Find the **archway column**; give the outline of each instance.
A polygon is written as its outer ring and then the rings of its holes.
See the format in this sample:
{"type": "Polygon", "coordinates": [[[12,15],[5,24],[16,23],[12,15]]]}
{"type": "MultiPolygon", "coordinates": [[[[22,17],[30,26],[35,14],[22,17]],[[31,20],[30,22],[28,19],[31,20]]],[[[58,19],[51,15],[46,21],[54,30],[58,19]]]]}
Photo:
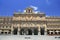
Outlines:
{"type": "Polygon", "coordinates": [[[11,26],[11,35],[13,35],[13,26],[11,26]]]}
{"type": "Polygon", "coordinates": [[[0,30],[0,35],[2,31],[3,30],[0,30]]]}
{"type": "Polygon", "coordinates": [[[40,26],[38,29],[38,35],[42,34],[40,32],[40,26]]]}
{"type": "Polygon", "coordinates": [[[45,35],[45,27],[41,26],[43,27],[40,27],[40,31],[41,35],[45,35]]]}
{"type": "Polygon", "coordinates": [[[34,29],[30,29],[32,30],[32,35],[34,35],[34,29]]]}
{"type": "Polygon", "coordinates": [[[17,35],[21,34],[20,33],[20,27],[18,27],[17,35]]]}

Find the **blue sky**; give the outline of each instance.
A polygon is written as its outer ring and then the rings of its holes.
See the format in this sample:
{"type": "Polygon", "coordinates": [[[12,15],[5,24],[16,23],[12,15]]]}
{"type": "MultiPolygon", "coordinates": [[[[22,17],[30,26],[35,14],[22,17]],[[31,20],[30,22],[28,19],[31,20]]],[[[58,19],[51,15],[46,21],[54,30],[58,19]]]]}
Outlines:
{"type": "Polygon", "coordinates": [[[0,0],[0,16],[12,16],[15,10],[16,11],[20,11],[18,10],[23,11],[26,7],[33,6],[37,8],[36,12],[37,11],[44,12],[46,15],[51,16],[60,16],[60,0],[0,0]]]}

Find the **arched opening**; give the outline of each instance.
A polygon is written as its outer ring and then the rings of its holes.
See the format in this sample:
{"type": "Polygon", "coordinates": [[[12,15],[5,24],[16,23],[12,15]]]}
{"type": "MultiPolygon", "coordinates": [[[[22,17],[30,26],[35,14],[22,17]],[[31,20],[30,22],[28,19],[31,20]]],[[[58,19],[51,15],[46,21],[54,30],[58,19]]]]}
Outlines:
{"type": "Polygon", "coordinates": [[[4,33],[7,34],[7,32],[4,33]]]}
{"type": "Polygon", "coordinates": [[[4,32],[1,32],[1,34],[4,34],[4,32]]]}
{"type": "Polygon", "coordinates": [[[53,33],[52,31],[50,35],[53,35],[53,33]]]}
{"type": "Polygon", "coordinates": [[[38,29],[36,27],[34,30],[34,35],[38,35],[38,29]]]}
{"type": "Polygon", "coordinates": [[[54,30],[49,30],[49,34],[51,35],[54,35],[54,30]]]}
{"type": "Polygon", "coordinates": [[[9,30],[8,34],[11,34],[11,30],[9,30]]]}
{"type": "Polygon", "coordinates": [[[57,33],[60,35],[60,32],[57,33]]]}
{"type": "Polygon", "coordinates": [[[32,13],[33,12],[33,8],[27,8],[26,11],[28,13],[32,13]]]}
{"type": "Polygon", "coordinates": [[[32,35],[32,30],[30,29],[28,29],[28,35],[32,35]]]}
{"type": "Polygon", "coordinates": [[[21,29],[20,31],[20,35],[24,35],[24,29],[21,29]]]}
{"type": "Polygon", "coordinates": [[[32,30],[28,28],[26,29],[25,30],[25,34],[28,35],[32,35],[32,30]]]}
{"type": "Polygon", "coordinates": [[[55,35],[57,35],[57,32],[55,30],[55,35]]]}
{"type": "Polygon", "coordinates": [[[22,28],[20,31],[20,35],[25,35],[23,34],[28,35],[32,35],[32,30],[28,28],[24,28],[26,29],[22,28]]]}
{"type": "Polygon", "coordinates": [[[15,35],[17,35],[18,28],[14,28],[13,33],[15,35]]]}
{"type": "Polygon", "coordinates": [[[48,35],[50,33],[48,29],[47,32],[48,35]]]}
{"type": "Polygon", "coordinates": [[[40,28],[41,35],[44,35],[45,31],[45,28],[43,27],[40,28]]]}
{"type": "Polygon", "coordinates": [[[58,33],[60,36],[60,30],[57,31],[59,31],[58,33]]]}

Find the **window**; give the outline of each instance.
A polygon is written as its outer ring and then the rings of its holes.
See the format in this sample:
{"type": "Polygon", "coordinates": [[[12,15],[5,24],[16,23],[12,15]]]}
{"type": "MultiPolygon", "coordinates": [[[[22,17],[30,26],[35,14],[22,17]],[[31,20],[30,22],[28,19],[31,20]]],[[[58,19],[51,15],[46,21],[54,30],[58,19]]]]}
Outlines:
{"type": "Polygon", "coordinates": [[[3,26],[2,26],[3,28],[5,27],[3,26]]]}
{"type": "Polygon", "coordinates": [[[31,13],[32,13],[32,9],[30,8],[29,7],[26,11],[26,12],[31,13]]]}
{"type": "Polygon", "coordinates": [[[10,27],[11,29],[11,26],[10,27]]]}
{"type": "Polygon", "coordinates": [[[8,27],[7,25],[6,28],[8,27]]]}

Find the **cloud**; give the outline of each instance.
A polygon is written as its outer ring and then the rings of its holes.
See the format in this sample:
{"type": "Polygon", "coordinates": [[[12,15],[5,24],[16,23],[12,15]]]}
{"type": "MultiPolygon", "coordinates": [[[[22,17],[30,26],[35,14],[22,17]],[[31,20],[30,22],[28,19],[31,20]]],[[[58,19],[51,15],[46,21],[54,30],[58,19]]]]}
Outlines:
{"type": "Polygon", "coordinates": [[[30,5],[30,7],[31,7],[35,10],[39,9],[38,8],[38,7],[30,5]]]}
{"type": "Polygon", "coordinates": [[[26,12],[26,10],[23,11],[26,12]]]}
{"type": "Polygon", "coordinates": [[[40,12],[41,11],[35,11],[36,14],[40,12]]]}

